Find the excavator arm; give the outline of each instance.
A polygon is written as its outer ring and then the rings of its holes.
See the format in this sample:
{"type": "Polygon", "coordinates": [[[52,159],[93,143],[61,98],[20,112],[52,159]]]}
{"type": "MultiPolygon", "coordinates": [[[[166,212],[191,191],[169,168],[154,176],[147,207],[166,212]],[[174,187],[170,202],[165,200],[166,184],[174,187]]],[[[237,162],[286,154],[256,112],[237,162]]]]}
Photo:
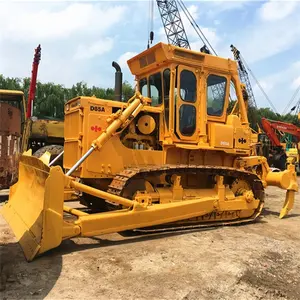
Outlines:
{"type": "Polygon", "coordinates": [[[300,128],[292,124],[278,121],[272,121],[265,118],[262,118],[261,122],[264,130],[273,145],[277,146],[281,146],[281,144],[275,130],[282,131],[280,132],[288,133],[292,135],[297,138],[298,142],[300,139],[300,128]]]}

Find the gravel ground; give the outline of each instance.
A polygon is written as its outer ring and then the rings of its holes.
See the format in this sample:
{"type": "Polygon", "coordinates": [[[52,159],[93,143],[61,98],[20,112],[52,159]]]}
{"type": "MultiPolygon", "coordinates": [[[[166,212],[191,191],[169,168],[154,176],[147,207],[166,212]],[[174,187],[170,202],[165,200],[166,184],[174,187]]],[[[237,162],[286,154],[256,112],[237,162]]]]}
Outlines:
{"type": "Polygon", "coordinates": [[[92,238],[77,238],[63,242],[61,246],[47,253],[30,263],[26,262],[22,252],[5,220],[0,215],[0,248],[2,288],[0,299],[153,299],[182,299],[186,300],[205,299],[300,299],[300,198],[298,192],[294,209],[287,218],[281,220],[277,217],[284,200],[284,192],[277,188],[267,188],[267,197],[264,211],[259,220],[252,224],[182,232],[125,237],[115,234],[92,238]]]}

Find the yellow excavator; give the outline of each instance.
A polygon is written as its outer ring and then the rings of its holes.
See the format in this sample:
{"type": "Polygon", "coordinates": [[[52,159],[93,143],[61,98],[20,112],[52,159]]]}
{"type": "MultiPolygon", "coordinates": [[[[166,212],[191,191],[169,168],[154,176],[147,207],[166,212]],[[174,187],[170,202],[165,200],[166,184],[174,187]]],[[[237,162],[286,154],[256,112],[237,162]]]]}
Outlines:
{"type": "MultiPolygon", "coordinates": [[[[78,236],[86,237],[129,230],[135,230],[145,232],[195,227],[245,223],[253,221],[261,214],[264,204],[264,191],[267,186],[275,186],[286,190],[286,197],[279,217],[283,218],[292,208],[298,187],[294,165],[288,165],[286,171],[272,173],[264,156],[250,156],[251,135],[236,62],[231,60],[162,43],[159,43],[127,61],[128,65],[137,82],[136,94],[126,102],[105,100],[94,97],[76,97],[65,104],[63,168],[54,166],[47,153],[38,158],[25,153],[21,156],[19,167],[19,181],[11,188],[8,202],[0,211],[11,227],[23,249],[28,262],[41,254],[60,245],[63,240],[78,236]],[[230,85],[234,86],[238,101],[239,114],[227,114],[230,85]],[[71,200],[85,205],[85,209],[67,203],[71,200]]],[[[116,86],[120,86],[121,82],[116,75],[116,86]]]]}

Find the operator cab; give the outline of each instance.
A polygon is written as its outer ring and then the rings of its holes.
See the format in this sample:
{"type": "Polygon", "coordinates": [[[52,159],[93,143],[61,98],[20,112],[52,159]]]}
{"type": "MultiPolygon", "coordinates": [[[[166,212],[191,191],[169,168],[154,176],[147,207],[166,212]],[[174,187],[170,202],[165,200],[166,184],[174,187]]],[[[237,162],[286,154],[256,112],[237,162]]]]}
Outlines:
{"type": "MultiPolygon", "coordinates": [[[[233,148],[234,144],[233,129],[226,127],[222,128],[217,125],[227,124],[227,110],[229,103],[229,98],[230,86],[234,88],[236,95],[241,95],[236,62],[229,59],[225,59],[200,52],[190,50],[170,45],[159,43],[129,60],[128,65],[133,75],[135,75],[139,90],[141,94],[152,99],[151,107],[162,108],[164,112],[164,117],[165,131],[161,140],[164,141],[166,136],[171,137],[171,140],[177,143],[198,144],[204,144],[229,148],[233,148]],[[228,136],[228,140],[223,140],[220,138],[215,138],[217,131],[222,129],[228,136]]],[[[242,101],[242,97],[240,97],[239,101],[242,101]]]]}
{"type": "Polygon", "coordinates": [[[4,90],[0,89],[0,105],[1,109],[0,112],[1,128],[3,132],[6,130],[2,129],[5,127],[7,132],[13,131],[14,132],[21,132],[21,127],[25,120],[25,100],[23,91],[11,90],[4,90]]]}
{"type": "Polygon", "coordinates": [[[18,156],[20,152],[21,139],[22,125],[24,121],[24,107],[25,103],[24,99],[24,95],[22,91],[4,90],[0,89],[0,189],[4,188],[8,188],[12,184],[13,184],[16,177],[17,171],[16,165],[17,167],[18,156]]]}

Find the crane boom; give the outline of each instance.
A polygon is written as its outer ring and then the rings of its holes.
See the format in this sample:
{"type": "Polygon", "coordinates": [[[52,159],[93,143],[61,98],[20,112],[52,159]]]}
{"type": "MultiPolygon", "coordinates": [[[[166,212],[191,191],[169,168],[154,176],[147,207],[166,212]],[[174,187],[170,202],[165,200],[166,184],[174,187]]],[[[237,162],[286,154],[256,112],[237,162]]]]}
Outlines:
{"type": "Polygon", "coordinates": [[[238,65],[239,76],[242,83],[245,85],[247,94],[248,96],[248,103],[249,107],[253,107],[257,108],[257,107],[253,91],[249,77],[247,70],[240,55],[240,52],[235,46],[231,45],[231,51],[233,52],[234,58],[237,61],[238,65]]]}
{"type": "Polygon", "coordinates": [[[176,46],[184,48],[191,49],[180,15],[177,5],[176,0],[156,0],[161,17],[166,35],[168,40],[168,43],[176,46]]]}
{"type": "Polygon", "coordinates": [[[32,67],[32,72],[28,97],[27,107],[26,116],[27,119],[31,117],[32,115],[32,104],[35,97],[36,87],[37,80],[38,66],[40,61],[41,55],[41,47],[39,44],[38,46],[35,50],[35,52],[32,67]]]}
{"type": "MultiPolygon", "coordinates": [[[[179,11],[177,4],[177,0],[156,0],[161,17],[162,21],[169,44],[183,48],[191,49],[184,27],[179,11]]],[[[203,38],[199,35],[199,31],[203,34],[198,26],[185,6],[181,0],[179,3],[184,12],[196,31],[199,36],[202,40],[204,42],[203,38]]],[[[212,92],[215,98],[219,97],[223,97],[223,89],[219,84],[212,86],[212,92]]],[[[211,54],[210,50],[205,43],[199,51],[207,54],[211,54]]],[[[212,48],[208,41],[204,36],[205,39],[212,48]]]]}

